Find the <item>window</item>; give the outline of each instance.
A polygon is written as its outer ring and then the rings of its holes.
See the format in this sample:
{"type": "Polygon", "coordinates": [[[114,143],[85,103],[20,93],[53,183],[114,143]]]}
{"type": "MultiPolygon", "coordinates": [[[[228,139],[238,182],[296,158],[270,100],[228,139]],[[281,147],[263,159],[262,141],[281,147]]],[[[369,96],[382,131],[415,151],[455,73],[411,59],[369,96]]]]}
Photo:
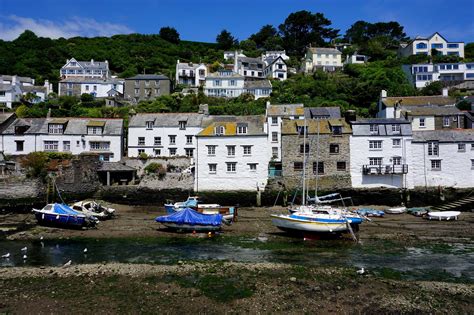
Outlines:
{"type": "Polygon", "coordinates": [[[87,127],[88,134],[90,134],[101,135],[103,132],[103,127],[94,126],[91,126],[87,127]]]}
{"type": "Polygon", "coordinates": [[[419,126],[420,128],[424,128],[425,126],[425,118],[419,118],[419,126]]]}
{"type": "Polygon", "coordinates": [[[272,142],[278,142],[278,132],[272,132],[272,142]]]}
{"type": "Polygon", "coordinates": [[[49,124],[48,129],[49,134],[63,134],[63,131],[64,125],[60,124],[49,124]]]}
{"type": "Polygon", "coordinates": [[[395,147],[401,147],[401,139],[392,139],[392,146],[395,147]]]}
{"type": "Polygon", "coordinates": [[[186,121],[179,121],[179,129],[181,130],[185,130],[186,128],[186,121]]]}
{"type": "Polygon", "coordinates": [[[156,156],[160,156],[161,154],[161,149],[154,149],[154,155],[156,156]]]}
{"type": "Polygon", "coordinates": [[[192,144],[193,140],[193,136],[191,135],[186,135],[186,144],[188,145],[192,144]]]}
{"type": "Polygon", "coordinates": [[[339,154],[339,144],[330,144],[329,149],[330,154],[339,154]]]}
{"type": "Polygon", "coordinates": [[[425,49],[427,48],[427,44],[425,43],[418,43],[416,46],[417,49],[425,49]]]}
{"type": "Polygon", "coordinates": [[[271,120],[271,124],[274,125],[278,125],[278,117],[272,117],[271,120]]]}
{"type": "Polygon", "coordinates": [[[214,86],[221,86],[221,81],[219,80],[214,80],[214,86]]]}
{"type": "Polygon", "coordinates": [[[225,130],[224,126],[219,126],[215,127],[215,134],[218,135],[223,135],[225,134],[225,130]]]}
{"type": "Polygon", "coordinates": [[[369,160],[369,165],[374,166],[381,166],[382,164],[382,158],[378,157],[370,157],[369,160]]]}
{"type": "Polygon", "coordinates": [[[331,129],[332,127],[332,131],[333,135],[341,135],[342,133],[342,127],[340,126],[332,126],[331,129]]]}
{"type": "Polygon", "coordinates": [[[86,85],[85,88],[86,91],[89,91],[89,85],[86,85]]]}
{"type": "Polygon", "coordinates": [[[247,134],[247,125],[238,125],[237,128],[237,134],[247,134]]]}
{"type": "Polygon", "coordinates": [[[58,141],[44,141],[44,151],[58,151],[58,141]]]}
{"type": "Polygon", "coordinates": [[[19,140],[15,141],[16,145],[16,151],[20,152],[24,150],[24,141],[17,141],[19,140]]]}
{"type": "Polygon", "coordinates": [[[437,170],[435,171],[441,170],[441,160],[431,160],[431,170],[437,170]]]}
{"type": "Polygon", "coordinates": [[[215,155],[216,147],[215,145],[208,145],[207,147],[208,151],[208,155],[215,155]]]}
{"type": "Polygon", "coordinates": [[[160,146],[162,145],[161,138],[162,137],[154,137],[154,145],[156,146],[160,146]]]}
{"type": "Polygon", "coordinates": [[[458,152],[466,152],[466,144],[464,143],[458,143],[458,152]]]}
{"type": "Polygon", "coordinates": [[[139,89],[137,88],[134,89],[135,95],[139,95],[139,89]]]}
{"type": "Polygon", "coordinates": [[[345,171],[346,169],[346,162],[344,161],[339,161],[341,162],[337,162],[337,170],[340,171],[345,171]]]}
{"type": "Polygon", "coordinates": [[[471,146],[471,150],[474,150],[474,143],[472,143],[471,146]]]}
{"type": "Polygon", "coordinates": [[[176,143],[176,135],[169,135],[169,144],[171,145],[175,145],[176,143]]]}
{"type": "Polygon", "coordinates": [[[313,174],[324,174],[324,162],[313,162],[313,174]]]}
{"type": "Polygon", "coordinates": [[[392,158],[392,164],[395,165],[401,165],[401,157],[395,156],[393,157],[392,158]]]}
{"type": "Polygon", "coordinates": [[[431,156],[438,156],[439,154],[439,146],[438,142],[428,142],[428,155],[431,156]]]}
{"type": "Polygon", "coordinates": [[[278,147],[272,147],[272,157],[274,158],[278,158],[279,154],[278,153],[279,149],[278,151],[278,147]]]}
{"type": "Polygon", "coordinates": [[[441,49],[443,48],[443,44],[441,43],[432,43],[431,46],[432,49],[441,49]]]}
{"type": "Polygon", "coordinates": [[[234,162],[228,162],[226,163],[227,167],[227,172],[231,172],[235,173],[236,171],[236,164],[238,163],[234,162]]]}
{"type": "Polygon", "coordinates": [[[138,137],[138,145],[145,145],[145,137],[138,137]]]}
{"type": "Polygon", "coordinates": [[[248,166],[249,164],[249,169],[251,172],[255,172],[257,169],[257,163],[249,163],[248,166]]]}
{"type": "Polygon", "coordinates": [[[171,156],[175,156],[177,152],[177,149],[175,148],[169,148],[169,155],[171,156]]]}
{"type": "Polygon", "coordinates": [[[186,148],[185,151],[185,155],[188,157],[193,157],[193,153],[194,149],[192,148],[186,148]]]}
{"type": "Polygon", "coordinates": [[[294,171],[302,171],[303,169],[303,162],[294,162],[294,171]]]}
{"type": "Polygon", "coordinates": [[[110,142],[95,141],[90,141],[92,142],[89,142],[91,152],[92,151],[106,151],[110,150],[110,142]]]}
{"type": "Polygon", "coordinates": [[[143,149],[138,149],[138,155],[143,154],[141,153],[145,153],[145,150],[143,149]]]}
{"type": "Polygon", "coordinates": [[[63,151],[71,151],[71,148],[70,141],[63,141],[63,151]]]}
{"type": "Polygon", "coordinates": [[[217,164],[208,164],[209,169],[209,173],[214,174],[217,172],[217,164]]]}
{"type": "Polygon", "coordinates": [[[243,154],[246,155],[251,155],[251,146],[243,146],[243,154]]]}
{"type": "Polygon", "coordinates": [[[235,146],[227,146],[227,155],[230,156],[235,156],[235,146]]]}
{"type": "Polygon", "coordinates": [[[230,80],[229,82],[229,86],[235,86],[236,85],[236,81],[234,80],[230,80]]]}
{"type": "Polygon", "coordinates": [[[450,125],[450,117],[448,116],[444,116],[443,119],[443,127],[449,127],[450,125]]]}
{"type": "Polygon", "coordinates": [[[471,159],[471,169],[474,169],[474,159],[471,159]]]}
{"type": "Polygon", "coordinates": [[[80,147],[80,141],[76,141],[76,147],[80,147]]]}
{"type": "Polygon", "coordinates": [[[302,154],[309,154],[309,144],[301,144],[299,149],[299,153],[302,154]]]}
{"type": "Polygon", "coordinates": [[[399,134],[401,131],[401,126],[398,124],[394,124],[396,125],[392,125],[392,133],[397,134],[399,134]]]}
{"type": "Polygon", "coordinates": [[[95,84],[93,87],[94,92],[95,91],[97,91],[97,86],[95,84]]]}
{"type": "Polygon", "coordinates": [[[378,132],[378,125],[374,124],[370,124],[370,128],[369,126],[370,132],[372,134],[377,134],[378,132]]]}
{"type": "Polygon", "coordinates": [[[447,46],[447,48],[459,48],[459,44],[455,43],[448,43],[447,46]]]}
{"type": "Polygon", "coordinates": [[[380,140],[370,140],[369,143],[369,149],[376,150],[381,150],[382,148],[382,141],[380,140]]]}
{"type": "Polygon", "coordinates": [[[153,121],[147,121],[146,124],[146,129],[153,129],[154,123],[153,121]]]}

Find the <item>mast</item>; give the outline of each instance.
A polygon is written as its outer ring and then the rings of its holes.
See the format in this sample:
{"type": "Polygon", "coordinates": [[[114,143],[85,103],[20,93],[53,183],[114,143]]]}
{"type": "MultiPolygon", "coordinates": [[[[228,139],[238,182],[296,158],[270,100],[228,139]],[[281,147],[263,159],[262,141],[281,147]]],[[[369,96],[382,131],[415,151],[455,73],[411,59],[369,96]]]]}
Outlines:
{"type": "Polygon", "coordinates": [[[318,184],[319,166],[319,146],[320,128],[320,119],[317,119],[317,139],[316,158],[316,167],[315,186],[315,201],[316,203],[318,192],[318,184]]]}
{"type": "Polygon", "coordinates": [[[303,144],[303,152],[304,156],[303,161],[303,185],[302,189],[303,193],[302,200],[302,205],[306,205],[306,162],[306,117],[304,120],[304,124],[303,137],[304,135],[303,144]]]}

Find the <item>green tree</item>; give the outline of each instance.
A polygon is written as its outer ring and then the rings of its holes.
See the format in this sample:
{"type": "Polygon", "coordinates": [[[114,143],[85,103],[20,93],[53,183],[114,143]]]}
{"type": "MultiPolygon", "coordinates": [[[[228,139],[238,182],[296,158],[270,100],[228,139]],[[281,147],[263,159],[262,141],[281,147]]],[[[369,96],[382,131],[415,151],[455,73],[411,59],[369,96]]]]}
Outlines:
{"type": "Polygon", "coordinates": [[[268,24],[261,27],[261,28],[257,33],[253,34],[249,37],[249,39],[255,42],[258,49],[268,49],[266,46],[267,44],[272,42],[279,38],[281,39],[276,28],[273,26],[268,24]]]}
{"type": "Polygon", "coordinates": [[[232,48],[238,45],[238,40],[233,37],[231,33],[224,29],[217,35],[216,40],[218,49],[227,50],[232,48]]]}
{"type": "Polygon", "coordinates": [[[465,45],[465,58],[468,59],[474,60],[474,42],[473,42],[465,45]]]}
{"type": "Polygon", "coordinates": [[[178,44],[180,41],[180,36],[176,29],[172,27],[162,27],[159,32],[160,37],[169,42],[174,44],[178,44]]]}
{"type": "Polygon", "coordinates": [[[429,84],[421,89],[421,91],[420,91],[422,95],[430,95],[428,96],[435,95],[440,95],[442,94],[442,90],[444,86],[442,82],[440,81],[434,81],[429,84]]]}

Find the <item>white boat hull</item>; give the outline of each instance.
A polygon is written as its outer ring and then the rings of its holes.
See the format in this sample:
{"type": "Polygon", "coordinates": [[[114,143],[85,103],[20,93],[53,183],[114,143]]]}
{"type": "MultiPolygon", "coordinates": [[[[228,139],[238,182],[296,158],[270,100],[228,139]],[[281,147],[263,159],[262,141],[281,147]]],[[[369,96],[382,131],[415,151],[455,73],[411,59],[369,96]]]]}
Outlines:
{"type": "Polygon", "coordinates": [[[430,212],[427,214],[427,218],[430,220],[440,220],[438,221],[444,220],[448,221],[449,220],[457,220],[459,215],[462,214],[458,211],[441,211],[437,212],[430,212]]]}
{"type": "Polygon", "coordinates": [[[327,233],[344,232],[348,230],[347,223],[338,223],[316,222],[311,222],[293,219],[283,215],[272,215],[272,223],[280,229],[285,230],[290,230],[306,232],[323,233],[327,233]]]}
{"type": "Polygon", "coordinates": [[[395,208],[390,208],[385,210],[384,209],[385,213],[394,214],[401,214],[406,212],[406,207],[397,207],[395,208]]]}

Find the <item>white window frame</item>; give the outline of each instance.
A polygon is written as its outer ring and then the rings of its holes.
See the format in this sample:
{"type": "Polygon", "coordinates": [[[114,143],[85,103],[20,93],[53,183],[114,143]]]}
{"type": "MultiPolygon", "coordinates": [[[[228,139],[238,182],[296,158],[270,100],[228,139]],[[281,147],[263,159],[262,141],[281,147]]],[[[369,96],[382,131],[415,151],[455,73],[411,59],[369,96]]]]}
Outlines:
{"type": "Polygon", "coordinates": [[[230,157],[234,157],[236,154],[235,145],[228,145],[227,148],[227,156],[230,157]]]}
{"type": "Polygon", "coordinates": [[[248,145],[244,145],[243,148],[243,155],[250,156],[252,153],[252,146],[248,145]]]}
{"type": "Polygon", "coordinates": [[[143,147],[146,143],[145,137],[138,137],[138,142],[137,140],[138,145],[143,145],[143,147]]]}
{"type": "Polygon", "coordinates": [[[443,127],[450,127],[450,117],[448,116],[444,116],[443,119],[443,127]]]}
{"type": "Polygon", "coordinates": [[[434,171],[441,171],[441,166],[442,168],[441,161],[440,159],[435,159],[437,160],[431,160],[431,170],[434,171]],[[438,164],[440,165],[437,165],[438,164]]]}
{"type": "Polygon", "coordinates": [[[57,152],[59,148],[59,141],[47,140],[45,140],[44,143],[44,151],[53,152],[57,152]]]}
{"type": "Polygon", "coordinates": [[[274,143],[278,143],[278,132],[272,132],[272,137],[271,141],[274,143]]]}
{"type": "Polygon", "coordinates": [[[207,145],[208,152],[207,155],[210,156],[215,156],[216,154],[216,147],[218,146],[214,145],[207,145]]]}
{"type": "Polygon", "coordinates": [[[382,150],[383,148],[382,140],[369,140],[369,150],[382,150]]]}
{"type": "Polygon", "coordinates": [[[250,173],[251,172],[256,172],[257,170],[257,164],[259,163],[248,163],[250,173]]]}
{"type": "Polygon", "coordinates": [[[237,162],[226,162],[226,165],[227,173],[236,173],[236,168],[237,162]]]}
{"type": "Polygon", "coordinates": [[[466,144],[464,143],[458,143],[458,152],[466,152],[466,144]]]}
{"type": "Polygon", "coordinates": [[[372,166],[381,166],[383,163],[383,158],[379,157],[369,157],[369,165],[372,166]]]}
{"type": "Polygon", "coordinates": [[[397,147],[395,148],[401,147],[401,139],[399,138],[395,138],[397,139],[392,139],[392,147],[397,147]]]}
{"type": "Polygon", "coordinates": [[[154,137],[154,145],[156,146],[160,146],[162,145],[162,141],[161,137],[154,137]]]}
{"type": "Polygon", "coordinates": [[[420,117],[419,120],[419,126],[420,128],[424,128],[426,127],[426,123],[424,122],[426,122],[424,117],[420,117]]]}
{"type": "Polygon", "coordinates": [[[176,135],[169,135],[169,144],[172,145],[176,145],[176,135]]]}
{"type": "Polygon", "coordinates": [[[209,170],[209,174],[216,174],[217,172],[217,164],[215,163],[209,163],[208,166],[209,170]]]}

